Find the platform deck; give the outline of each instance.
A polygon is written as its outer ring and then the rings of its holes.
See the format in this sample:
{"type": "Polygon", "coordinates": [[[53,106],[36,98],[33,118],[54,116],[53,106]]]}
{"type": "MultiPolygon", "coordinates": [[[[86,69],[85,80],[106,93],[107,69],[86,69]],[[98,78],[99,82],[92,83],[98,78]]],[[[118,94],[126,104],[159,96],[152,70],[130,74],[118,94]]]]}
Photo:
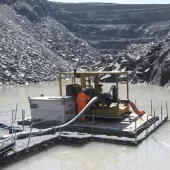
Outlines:
{"type": "MultiPolygon", "coordinates": [[[[147,114],[146,114],[139,118],[136,114],[133,113],[129,116],[134,116],[132,117],[126,118],[122,120],[118,121],[107,122],[99,121],[94,121],[94,123],[91,121],[83,121],[85,122],[80,121],[73,123],[75,124],[69,125],[72,126],[87,127],[91,127],[93,126],[94,128],[105,129],[113,130],[124,131],[135,132],[135,119],[136,121],[136,129],[141,128],[139,127],[143,125],[143,124],[147,122],[147,114]]],[[[148,115],[148,121],[154,118],[153,117],[153,116],[148,115]]]]}
{"type": "Polygon", "coordinates": [[[63,129],[69,131],[74,131],[87,133],[91,133],[92,129],[93,131],[93,133],[96,134],[113,135],[121,137],[129,137],[134,138],[136,132],[138,136],[143,130],[145,130],[146,129],[158,120],[159,120],[159,117],[155,117],[150,115],[144,114],[143,116],[139,117],[134,113],[130,113],[129,117],[123,119],[110,121],[100,121],[102,120],[88,121],[88,120],[83,122],[79,121],[77,121],[63,129]]]}
{"type": "MultiPolygon", "coordinates": [[[[7,152],[3,154],[2,152],[0,155],[0,167],[7,165],[18,160],[23,159],[28,156],[32,156],[31,155],[54,146],[57,145],[63,144],[68,145],[78,145],[80,146],[91,141],[97,141],[113,143],[117,143],[129,145],[136,145],[146,138],[169,118],[165,117],[162,121],[156,121],[155,120],[156,117],[150,117],[149,119],[150,123],[150,129],[148,126],[148,131],[147,133],[143,133],[138,137],[140,138],[131,138],[114,136],[110,135],[110,136],[102,134],[98,135],[97,135],[91,131],[91,133],[87,133],[73,132],[64,131],[64,129],[53,134],[49,134],[41,136],[31,136],[30,141],[31,142],[27,142],[29,141],[29,137],[28,137],[24,139],[16,140],[16,144],[12,147],[13,151],[13,152],[10,151],[10,147],[7,152]],[[152,123],[155,122],[155,126],[151,126],[152,123]]],[[[72,126],[78,126],[82,128],[83,125],[85,130],[88,126],[88,128],[93,129],[94,127],[98,129],[98,125],[102,125],[102,122],[96,121],[94,122],[94,126],[92,126],[91,121],[87,121],[85,122],[77,122],[73,125],[70,126],[74,127],[72,126]]],[[[113,127],[112,122],[108,122],[110,123],[103,123],[105,128],[109,129],[113,127]]],[[[140,129],[146,122],[147,118],[143,117],[142,121],[143,121],[142,125],[139,124],[138,129],[140,129]]],[[[129,127],[129,126],[133,123],[129,124],[125,127],[123,126],[118,130],[122,130],[129,127]]],[[[134,128],[132,128],[130,133],[133,133],[134,128]]],[[[135,120],[130,121],[134,123],[135,120]]],[[[126,122],[126,120],[122,120],[122,121],[126,122]]]]}
{"type": "MultiPolygon", "coordinates": [[[[155,117],[150,115],[144,114],[143,116],[139,117],[135,113],[131,113],[128,117],[125,117],[121,119],[114,119],[107,121],[106,120],[104,121],[100,119],[97,119],[97,117],[94,118],[94,122],[93,120],[86,119],[88,120],[81,122],[83,121],[78,120],[64,128],[61,129],[61,131],[67,131],[85,133],[90,133],[93,131],[94,134],[114,135],[116,136],[123,137],[134,137],[135,133],[139,134],[138,135],[149,126],[150,126],[158,120],[159,120],[159,117],[155,117]]],[[[39,128],[45,128],[60,125],[56,122],[50,122],[42,122],[44,123],[37,124],[36,123],[34,127],[39,128]]],[[[34,122],[29,119],[24,121],[19,121],[18,124],[21,125],[25,124],[26,125],[30,125],[34,122]]]]}

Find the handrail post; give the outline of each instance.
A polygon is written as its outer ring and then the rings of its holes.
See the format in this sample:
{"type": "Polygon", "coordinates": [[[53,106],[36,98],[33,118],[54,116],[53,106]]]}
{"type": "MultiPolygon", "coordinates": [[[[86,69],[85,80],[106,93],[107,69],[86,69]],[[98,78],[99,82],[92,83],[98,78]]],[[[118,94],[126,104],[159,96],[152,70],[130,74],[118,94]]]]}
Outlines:
{"type": "Polygon", "coordinates": [[[18,103],[16,103],[15,115],[14,122],[15,123],[17,115],[18,107],[18,103]]]}
{"type": "MultiPolygon", "coordinates": [[[[154,111],[154,119],[155,117],[155,109],[154,111]]],[[[154,130],[155,128],[155,120],[154,122],[154,130]]]]}
{"type": "Polygon", "coordinates": [[[169,118],[168,113],[168,105],[166,100],[166,106],[167,118],[169,118]]]}
{"type": "Polygon", "coordinates": [[[137,130],[136,132],[137,126],[137,119],[135,119],[135,144],[137,144],[137,130]]]}
{"type": "Polygon", "coordinates": [[[92,121],[92,132],[91,141],[93,139],[94,127],[94,116],[93,114],[92,121]]]}
{"type": "Polygon", "coordinates": [[[12,110],[12,130],[11,128],[12,132],[12,136],[13,138],[14,128],[14,110],[12,110]]]}
{"type": "Polygon", "coordinates": [[[25,110],[22,109],[22,127],[24,131],[24,127],[25,115],[25,110]]]}
{"type": "Polygon", "coordinates": [[[147,124],[146,135],[148,135],[148,114],[147,117],[147,124]]]}
{"type": "Polygon", "coordinates": [[[31,125],[30,132],[28,140],[26,152],[28,152],[29,145],[31,136],[33,126],[33,122],[31,125]]]}
{"type": "Polygon", "coordinates": [[[161,124],[162,122],[162,115],[163,117],[162,113],[163,115],[162,110],[162,104],[161,107],[161,124]]]}
{"type": "Polygon", "coordinates": [[[152,99],[151,101],[151,115],[152,113],[152,99]]]}
{"type": "Polygon", "coordinates": [[[59,131],[59,138],[60,140],[61,128],[61,113],[60,116],[60,121],[59,126],[60,124],[59,131]]]}

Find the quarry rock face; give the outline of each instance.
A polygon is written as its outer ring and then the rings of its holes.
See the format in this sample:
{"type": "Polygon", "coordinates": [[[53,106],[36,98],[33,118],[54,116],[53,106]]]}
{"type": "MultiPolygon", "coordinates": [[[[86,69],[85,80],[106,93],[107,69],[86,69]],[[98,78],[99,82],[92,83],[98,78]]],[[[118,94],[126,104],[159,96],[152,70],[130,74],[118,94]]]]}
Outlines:
{"type": "MultiPolygon", "coordinates": [[[[31,83],[46,81],[52,81],[56,79],[56,74],[60,71],[70,71],[75,68],[80,69],[100,71],[111,71],[115,70],[124,71],[129,71],[131,82],[143,82],[162,86],[170,84],[170,22],[169,18],[170,10],[170,5],[129,5],[90,3],[82,4],[69,4],[50,2],[46,0],[0,0],[0,85],[7,85],[31,83]]],[[[101,78],[104,83],[113,80],[108,76],[101,78]]]]}
{"type": "MultiPolygon", "coordinates": [[[[170,22],[169,18],[170,10],[170,5],[138,5],[106,4],[98,4],[94,3],[84,4],[73,4],[55,3],[51,2],[52,6],[63,17],[56,20],[67,27],[71,32],[87,41],[91,46],[100,51],[100,53],[104,55],[104,62],[102,62],[95,67],[91,66],[92,70],[110,71],[114,70],[129,71],[131,75],[131,82],[143,82],[163,86],[169,83],[169,48],[170,22]]],[[[104,77],[101,81],[112,81],[112,77],[104,77]]]]}
{"type": "Polygon", "coordinates": [[[20,0],[12,0],[4,1],[0,0],[0,38],[1,36],[0,45],[0,84],[3,85],[23,84],[33,82],[51,81],[56,79],[56,74],[60,71],[70,71],[89,60],[98,59],[100,56],[97,50],[90,46],[84,39],[78,38],[72,33],[64,26],[58,22],[55,18],[53,18],[50,4],[45,0],[20,0]]]}

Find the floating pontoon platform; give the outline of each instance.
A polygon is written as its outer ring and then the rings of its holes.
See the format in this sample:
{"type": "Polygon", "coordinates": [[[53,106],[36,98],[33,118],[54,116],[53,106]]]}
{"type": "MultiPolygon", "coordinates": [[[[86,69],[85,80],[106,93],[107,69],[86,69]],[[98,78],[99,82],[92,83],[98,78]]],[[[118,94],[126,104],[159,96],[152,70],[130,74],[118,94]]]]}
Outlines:
{"type": "MultiPolygon", "coordinates": [[[[62,131],[74,132],[85,133],[91,134],[93,130],[93,134],[100,135],[116,136],[121,137],[125,137],[134,138],[136,134],[137,135],[138,135],[150,126],[156,122],[160,118],[157,116],[153,116],[145,114],[143,116],[139,117],[135,113],[131,113],[131,114],[127,116],[123,116],[118,119],[115,120],[114,118],[109,118],[108,122],[106,118],[103,122],[104,117],[101,121],[100,117],[94,117],[94,120],[89,120],[89,118],[85,121],[77,121],[63,128],[62,127],[62,131]]],[[[41,129],[59,125],[57,122],[53,121],[42,121],[41,123],[37,123],[37,121],[33,121],[29,119],[24,120],[18,121],[18,125],[24,125],[29,126],[33,123],[33,127],[41,129]]]]}
{"type": "MultiPolygon", "coordinates": [[[[17,140],[15,141],[15,145],[10,146],[4,150],[0,152],[0,167],[16,161],[41,151],[45,150],[50,147],[58,145],[75,145],[80,146],[85,144],[91,141],[98,141],[110,143],[117,143],[127,145],[131,145],[135,146],[139,144],[143,140],[147,137],[168,119],[168,116],[160,120],[158,116],[153,116],[145,114],[141,117],[138,117],[136,114],[132,113],[128,116],[123,119],[113,121],[105,122],[93,119],[91,122],[90,120],[83,122],[77,121],[70,125],[56,131],[55,127],[48,128],[48,129],[45,133],[44,130],[32,129],[32,132],[28,131],[17,133],[17,140]]],[[[27,120],[23,122],[19,120],[18,124],[27,124],[25,123],[31,124],[34,122],[30,120],[27,120]]],[[[46,125],[50,126],[48,121],[46,125]]],[[[45,124],[40,124],[45,126],[45,124]]]]}

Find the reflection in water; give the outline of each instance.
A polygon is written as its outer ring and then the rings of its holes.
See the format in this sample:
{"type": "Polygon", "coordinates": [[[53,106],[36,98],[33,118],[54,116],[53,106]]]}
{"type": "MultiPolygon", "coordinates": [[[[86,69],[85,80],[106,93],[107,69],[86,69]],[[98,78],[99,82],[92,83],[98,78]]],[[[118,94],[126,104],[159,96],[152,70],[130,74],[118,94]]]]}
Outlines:
{"type": "MultiPolygon", "coordinates": [[[[44,170],[64,170],[110,170],[152,170],[150,169],[158,170],[162,169],[165,170],[169,170],[170,164],[170,123],[167,122],[147,139],[140,144],[139,146],[135,147],[126,146],[122,145],[111,144],[92,142],[88,144],[81,147],[69,146],[57,146],[13,164],[3,169],[6,170],[35,170],[39,169],[44,170]]],[[[35,97],[36,96],[40,96],[40,94],[50,95],[54,96],[58,94],[58,87],[56,82],[52,82],[54,83],[39,84],[24,86],[19,86],[11,88],[8,87],[0,89],[0,93],[1,97],[0,100],[1,104],[0,111],[2,108],[2,104],[9,104],[14,103],[11,107],[15,107],[15,103],[20,103],[21,108],[29,108],[27,96],[35,97]]],[[[153,100],[153,107],[156,111],[157,114],[160,113],[160,106],[165,104],[165,100],[169,100],[169,89],[161,87],[144,85],[140,84],[141,85],[130,85],[130,99],[137,100],[137,106],[142,109],[150,113],[151,109],[150,101],[153,100]]],[[[125,85],[120,85],[119,92],[121,98],[126,98],[126,94],[125,85]]],[[[104,84],[104,91],[108,92],[111,84],[107,83],[109,84],[104,84]]],[[[4,109],[8,109],[10,106],[6,106],[4,109]]],[[[168,101],[168,105],[170,105],[170,101],[168,101]]],[[[0,115],[0,119],[4,119],[1,117],[0,115]]]]}

